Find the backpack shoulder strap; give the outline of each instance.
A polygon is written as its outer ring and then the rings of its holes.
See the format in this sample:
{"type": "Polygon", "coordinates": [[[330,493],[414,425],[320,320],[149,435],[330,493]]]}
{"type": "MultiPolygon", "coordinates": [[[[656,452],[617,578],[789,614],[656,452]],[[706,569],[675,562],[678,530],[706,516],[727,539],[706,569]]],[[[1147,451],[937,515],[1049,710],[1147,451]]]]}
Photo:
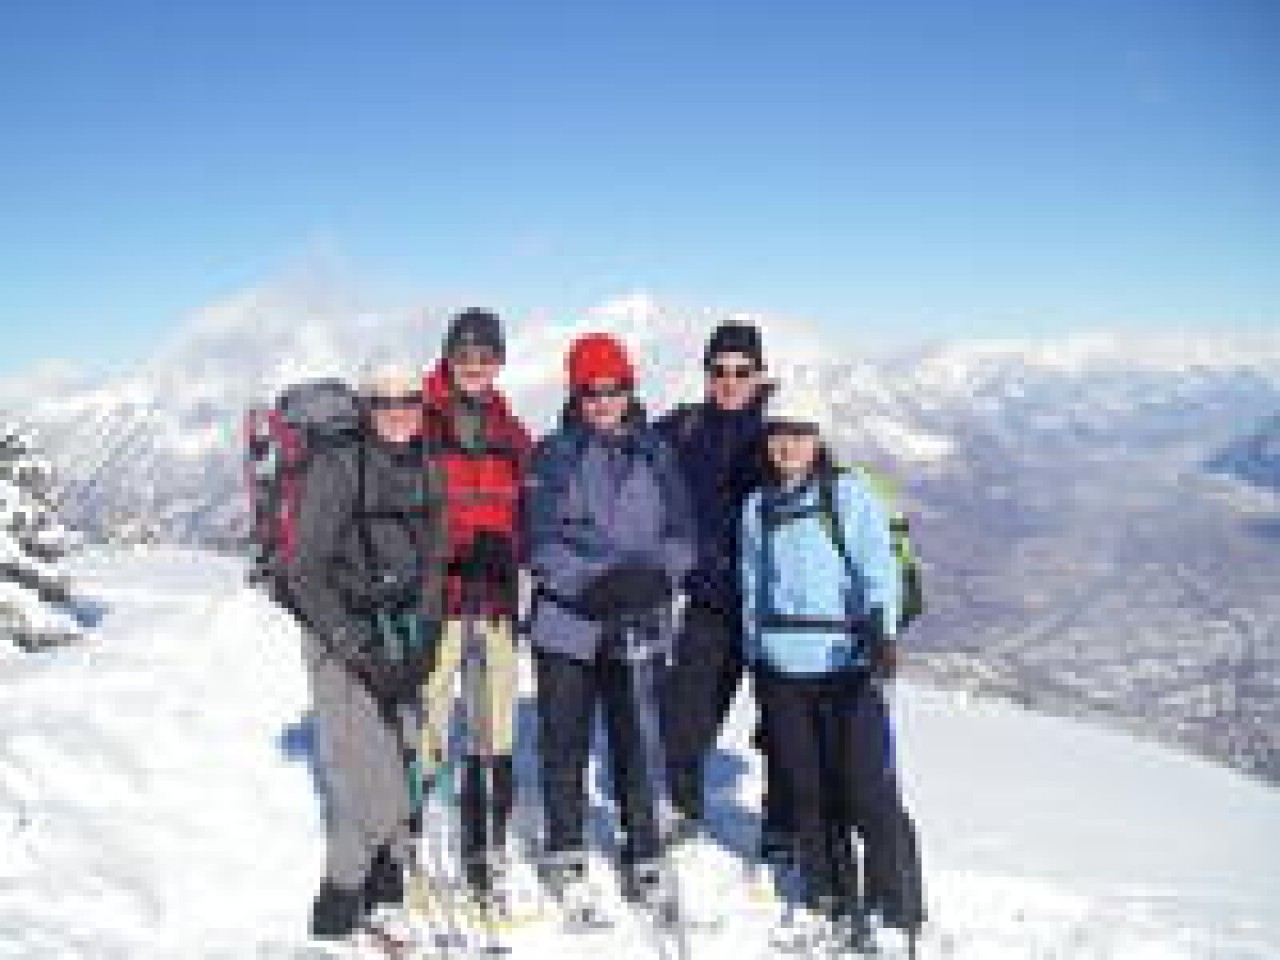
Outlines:
{"type": "Polygon", "coordinates": [[[841,559],[848,566],[852,567],[852,555],[847,542],[840,514],[837,485],[840,475],[848,471],[833,465],[821,469],[817,479],[819,520],[841,559]]]}
{"type": "Polygon", "coordinates": [[[376,569],[376,555],[369,526],[367,491],[367,463],[368,455],[366,439],[361,435],[355,442],[357,459],[356,472],[356,492],[353,513],[353,520],[365,563],[367,572],[376,569]]]}
{"type": "Polygon", "coordinates": [[[821,470],[816,477],[816,505],[787,514],[771,507],[766,496],[762,495],[759,499],[757,507],[760,525],[766,536],[788,521],[798,519],[802,516],[816,516],[825,534],[842,562],[849,570],[853,571],[853,558],[846,539],[839,511],[837,485],[839,476],[846,471],[842,468],[832,466],[821,470]]]}
{"type": "Polygon", "coordinates": [[[325,468],[341,470],[347,477],[347,489],[351,491],[350,501],[346,504],[334,504],[334,509],[349,509],[349,521],[354,527],[366,560],[370,562],[375,555],[365,516],[367,502],[366,493],[367,456],[366,441],[363,433],[348,433],[339,435],[335,434],[313,439],[305,444],[302,455],[293,468],[304,478],[316,462],[322,458],[333,462],[334,466],[325,468]]]}

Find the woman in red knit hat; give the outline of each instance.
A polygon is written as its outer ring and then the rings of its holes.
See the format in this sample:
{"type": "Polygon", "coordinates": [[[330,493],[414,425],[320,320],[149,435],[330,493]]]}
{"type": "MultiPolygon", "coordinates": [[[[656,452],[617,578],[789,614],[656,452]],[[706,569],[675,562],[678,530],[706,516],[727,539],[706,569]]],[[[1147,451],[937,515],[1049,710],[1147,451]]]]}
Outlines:
{"type": "Polygon", "coordinates": [[[544,878],[572,918],[587,923],[601,920],[595,886],[589,882],[585,840],[586,774],[595,709],[602,706],[623,841],[619,865],[624,895],[631,901],[665,913],[672,906],[670,881],[659,863],[659,811],[654,785],[664,778],[652,686],[672,642],[674,590],[694,563],[694,532],[686,489],[670,446],[647,424],[644,411],[634,396],[635,368],[622,344],[606,334],[590,334],[574,342],[566,362],[570,393],[559,428],[538,445],[532,460],[528,501],[530,565],[538,585],[530,632],[534,652],[546,823],[544,878]]]}
{"type": "Polygon", "coordinates": [[[625,387],[618,395],[627,395],[634,386],[635,377],[634,368],[624,346],[615,338],[603,332],[583,335],[572,344],[567,363],[569,384],[572,391],[576,393],[600,383],[625,387]]]}

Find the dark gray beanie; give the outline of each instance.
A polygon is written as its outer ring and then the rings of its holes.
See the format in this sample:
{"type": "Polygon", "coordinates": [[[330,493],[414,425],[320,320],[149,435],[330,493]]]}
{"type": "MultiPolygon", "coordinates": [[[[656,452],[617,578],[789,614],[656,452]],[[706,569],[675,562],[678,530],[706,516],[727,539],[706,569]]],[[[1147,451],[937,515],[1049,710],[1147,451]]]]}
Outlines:
{"type": "Polygon", "coordinates": [[[461,349],[472,347],[481,347],[493,350],[500,360],[505,360],[505,343],[500,319],[496,313],[482,308],[470,308],[454,316],[451,321],[444,342],[444,353],[446,357],[453,355],[461,349]]]}
{"type": "Polygon", "coordinates": [[[708,342],[704,356],[704,365],[710,365],[718,356],[728,353],[738,353],[749,357],[760,367],[764,367],[763,347],[760,332],[756,327],[744,324],[731,322],[722,324],[715,329],[708,342]]]}

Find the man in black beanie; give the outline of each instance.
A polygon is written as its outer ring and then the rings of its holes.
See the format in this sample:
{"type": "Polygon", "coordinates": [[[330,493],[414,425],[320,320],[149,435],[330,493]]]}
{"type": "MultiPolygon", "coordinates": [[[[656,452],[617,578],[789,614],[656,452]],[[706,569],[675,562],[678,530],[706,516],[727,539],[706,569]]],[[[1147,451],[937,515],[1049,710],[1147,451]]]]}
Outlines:
{"type": "Polygon", "coordinates": [[[473,348],[477,348],[490,351],[498,363],[505,362],[505,342],[500,318],[495,312],[479,308],[469,308],[455,315],[451,320],[444,342],[444,353],[446,357],[457,356],[473,348]]]}
{"type": "Polygon", "coordinates": [[[425,434],[427,448],[443,479],[448,544],[442,631],[433,670],[424,688],[425,717],[421,755],[424,775],[434,776],[453,759],[459,760],[458,812],[463,873],[471,895],[482,910],[500,913],[508,907],[505,885],[507,835],[515,798],[514,751],[514,713],[518,692],[518,663],[515,629],[518,601],[518,571],[524,555],[521,519],[530,437],[496,382],[506,353],[501,323],[495,312],[473,308],[455,315],[444,340],[444,356],[425,381],[425,434]],[[449,756],[451,718],[460,705],[468,723],[461,757],[449,756]],[[464,694],[459,704],[459,677],[464,694]]]}
{"type": "Polygon", "coordinates": [[[698,536],[698,561],[684,585],[689,601],[672,668],[664,687],[663,730],[670,764],[669,777],[674,803],[685,819],[681,832],[686,838],[696,835],[704,818],[703,768],[739,687],[744,670],[738,552],[740,516],[747,496],[763,480],[764,405],[773,386],[768,382],[760,332],[753,326],[730,322],[713,330],[703,357],[706,393],[702,402],[679,406],[659,421],[658,428],[675,448],[692,496],[698,536]]]}

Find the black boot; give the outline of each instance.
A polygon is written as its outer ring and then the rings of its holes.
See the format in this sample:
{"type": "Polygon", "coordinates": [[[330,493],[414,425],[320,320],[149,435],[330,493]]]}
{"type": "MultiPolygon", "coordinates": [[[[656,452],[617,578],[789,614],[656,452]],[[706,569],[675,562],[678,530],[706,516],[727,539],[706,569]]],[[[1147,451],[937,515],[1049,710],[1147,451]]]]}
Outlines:
{"type": "Polygon", "coordinates": [[[655,912],[665,908],[670,898],[671,882],[668,868],[659,860],[638,861],[624,860],[619,863],[620,892],[623,898],[629,905],[642,907],[655,912]]]}
{"type": "Polygon", "coordinates": [[[760,835],[759,857],[762,862],[782,866],[789,864],[794,857],[794,839],[791,833],[789,820],[783,799],[783,791],[775,784],[770,783],[767,778],[762,802],[763,818],[760,835]]]}
{"type": "Polygon", "coordinates": [[[849,829],[841,827],[828,829],[828,852],[831,871],[830,888],[838,902],[845,905],[846,912],[859,911],[862,907],[858,864],[849,829]]]}
{"type": "Polygon", "coordinates": [[[762,825],[759,839],[758,856],[761,863],[783,868],[788,866],[794,861],[794,846],[793,839],[789,832],[782,827],[773,823],[766,817],[762,825]]]}
{"type": "Polygon", "coordinates": [[[336,886],[326,879],[322,883],[313,905],[311,920],[311,936],[316,939],[344,939],[353,933],[364,915],[365,905],[361,890],[349,890],[336,886]]]}
{"type": "Polygon", "coordinates": [[[363,885],[364,900],[370,909],[380,906],[402,906],[405,898],[405,885],[402,865],[392,857],[389,847],[384,846],[379,849],[363,885]]]}
{"type": "Polygon", "coordinates": [[[702,820],[704,814],[702,772],[700,765],[693,764],[672,765],[668,772],[670,784],[671,799],[676,811],[683,820],[696,823],[702,820]]]}
{"type": "Polygon", "coordinates": [[[508,755],[495,758],[492,762],[492,778],[494,793],[492,800],[493,806],[493,828],[494,834],[491,841],[493,848],[499,851],[506,850],[508,831],[515,800],[515,782],[513,758],[508,755]]]}

